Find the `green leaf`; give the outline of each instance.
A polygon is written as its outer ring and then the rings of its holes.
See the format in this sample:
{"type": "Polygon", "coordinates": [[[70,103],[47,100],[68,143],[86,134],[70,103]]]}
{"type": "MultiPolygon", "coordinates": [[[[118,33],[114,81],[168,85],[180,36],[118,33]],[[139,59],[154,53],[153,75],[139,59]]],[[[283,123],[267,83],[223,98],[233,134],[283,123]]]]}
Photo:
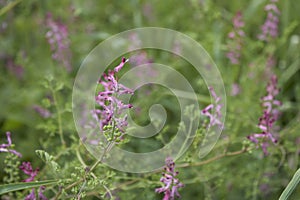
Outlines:
{"type": "Polygon", "coordinates": [[[283,84],[287,82],[291,77],[295,75],[300,68],[299,63],[300,63],[300,59],[295,60],[285,71],[284,71],[280,77],[279,82],[281,84],[283,84]]]}
{"type": "Polygon", "coordinates": [[[11,192],[20,190],[29,189],[36,187],[48,185],[51,185],[57,183],[57,180],[45,180],[47,181],[30,182],[15,183],[11,184],[0,185],[0,195],[11,192]]]}
{"type": "Polygon", "coordinates": [[[289,183],[285,189],[282,193],[279,199],[280,200],[287,200],[288,198],[294,190],[299,183],[300,179],[300,168],[299,168],[294,175],[292,179],[289,183]]]}
{"type": "Polygon", "coordinates": [[[55,91],[59,91],[63,89],[64,85],[64,83],[62,82],[57,82],[55,88],[54,87],[55,91]]]}
{"type": "Polygon", "coordinates": [[[38,156],[48,165],[50,166],[52,170],[56,173],[58,172],[60,167],[59,166],[54,160],[53,156],[52,156],[46,152],[42,150],[37,150],[35,151],[38,156]]]}

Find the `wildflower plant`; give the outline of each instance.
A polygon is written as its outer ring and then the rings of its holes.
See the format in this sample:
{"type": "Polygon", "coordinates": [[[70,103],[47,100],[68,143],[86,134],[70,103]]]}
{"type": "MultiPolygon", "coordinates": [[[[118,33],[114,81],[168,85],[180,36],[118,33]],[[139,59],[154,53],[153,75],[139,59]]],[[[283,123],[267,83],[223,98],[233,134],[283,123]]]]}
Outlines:
{"type": "Polygon", "coordinates": [[[259,39],[263,41],[269,41],[272,39],[278,38],[277,37],[279,33],[278,32],[278,31],[280,11],[276,3],[279,1],[277,0],[270,0],[268,4],[266,5],[264,9],[267,14],[267,15],[266,19],[264,23],[261,27],[261,32],[258,36],[258,40],[259,39]]]}
{"type": "Polygon", "coordinates": [[[258,127],[261,129],[261,133],[254,133],[248,136],[248,139],[256,144],[257,146],[260,145],[265,155],[268,155],[267,147],[268,147],[270,142],[274,144],[278,144],[278,139],[277,139],[275,123],[278,119],[280,114],[278,107],[280,107],[282,103],[278,100],[276,98],[279,92],[279,90],[277,86],[277,79],[276,75],[273,75],[270,80],[266,88],[267,92],[266,96],[262,97],[263,114],[259,119],[258,127]]]}
{"type": "Polygon", "coordinates": [[[0,0],[0,134],[0,193],[1,199],[42,199],[101,199],[105,200],[158,199],[168,200],[183,199],[299,199],[299,156],[300,102],[299,67],[300,38],[299,33],[300,4],[292,1],[269,0],[263,1],[221,1],[189,0],[181,4],[168,0],[156,4],[148,1],[113,2],[105,0],[93,3],[81,3],[77,1],[16,1],[0,0]],[[77,75],[85,69],[81,63],[92,63],[92,73],[84,79],[77,79],[77,75]],[[165,69],[171,69],[185,79],[192,90],[183,87],[181,80],[165,69]],[[104,50],[93,49],[94,56],[84,56],[100,42],[104,50]],[[165,34],[166,28],[156,28],[152,26],[173,28],[177,34],[165,34]],[[195,42],[195,46],[182,42],[181,37],[195,42]],[[217,67],[219,76],[214,77],[213,68],[217,67]],[[132,162],[130,155],[138,158],[136,162],[132,162]],[[198,56],[200,45],[205,50],[198,56]],[[162,84],[161,80],[167,80],[168,86],[162,84]],[[82,88],[76,86],[77,81],[82,83],[82,88]],[[215,87],[221,82],[224,88],[215,87]],[[80,91],[74,95],[74,87],[80,91]],[[80,99],[74,104],[74,96],[80,99]],[[122,32],[133,27],[140,28],[122,32]],[[107,43],[113,37],[114,43],[107,43]],[[198,62],[190,62],[194,57],[198,62]],[[144,35],[140,34],[142,30],[146,30],[144,35]],[[75,120],[77,115],[83,118],[75,120]],[[222,95],[223,90],[229,95],[222,95]]]}
{"type": "MultiPolygon", "coordinates": [[[[30,162],[23,162],[21,166],[19,167],[25,174],[29,176],[27,179],[23,180],[23,182],[33,182],[39,171],[39,168],[36,168],[34,171],[33,169],[30,162]]],[[[48,199],[44,196],[43,191],[45,190],[45,186],[40,186],[39,190],[38,191],[38,199],[45,200],[47,200],[48,199]]],[[[30,193],[25,198],[25,200],[32,200],[36,199],[36,193],[34,188],[33,188],[30,193]]]]}
{"type": "Polygon", "coordinates": [[[14,154],[19,157],[22,157],[22,154],[12,148],[14,147],[13,143],[12,145],[11,134],[10,132],[6,132],[7,142],[7,144],[4,143],[0,145],[0,152],[5,152],[14,154]]]}
{"type": "Polygon", "coordinates": [[[209,128],[213,126],[217,126],[221,129],[222,129],[224,125],[223,124],[221,121],[222,115],[221,110],[223,105],[221,104],[220,103],[220,97],[217,96],[216,92],[215,92],[213,87],[209,87],[210,92],[212,96],[214,104],[210,104],[201,111],[201,114],[205,116],[209,117],[208,129],[209,128]],[[215,112],[213,113],[212,111],[214,108],[215,112]]]}
{"type": "Polygon", "coordinates": [[[104,88],[96,95],[96,103],[100,108],[93,110],[94,116],[99,124],[100,131],[104,133],[108,141],[113,141],[117,143],[121,141],[125,133],[125,129],[128,124],[127,121],[127,115],[123,112],[132,107],[132,104],[125,104],[119,99],[121,95],[126,94],[133,94],[133,91],[121,84],[119,84],[115,75],[117,73],[121,70],[126,62],[129,60],[123,57],[121,63],[112,70],[111,70],[106,74],[104,73],[99,81],[99,85],[104,88]]]}
{"type": "Polygon", "coordinates": [[[175,170],[175,163],[172,158],[168,157],[167,159],[166,157],[164,171],[160,180],[164,185],[165,186],[155,189],[155,192],[160,193],[164,193],[164,195],[163,200],[174,200],[177,196],[179,199],[180,195],[178,191],[179,187],[180,188],[185,186],[180,182],[178,178],[174,178],[179,174],[179,172],[175,170]]]}
{"type": "Polygon", "coordinates": [[[244,32],[243,28],[245,25],[244,21],[243,20],[243,16],[241,11],[237,12],[232,21],[233,26],[233,30],[228,33],[228,42],[227,46],[228,48],[228,52],[226,53],[226,57],[230,60],[231,64],[237,65],[235,64],[240,64],[242,48],[243,48],[243,40],[245,36],[245,32],[244,32]]]}
{"type": "Polygon", "coordinates": [[[52,15],[51,13],[47,13],[46,20],[46,24],[49,30],[46,34],[46,37],[50,46],[52,52],[52,56],[53,60],[55,60],[61,63],[66,69],[69,73],[72,69],[70,58],[71,60],[70,44],[68,30],[67,26],[63,24],[60,22],[54,20],[52,15]]]}

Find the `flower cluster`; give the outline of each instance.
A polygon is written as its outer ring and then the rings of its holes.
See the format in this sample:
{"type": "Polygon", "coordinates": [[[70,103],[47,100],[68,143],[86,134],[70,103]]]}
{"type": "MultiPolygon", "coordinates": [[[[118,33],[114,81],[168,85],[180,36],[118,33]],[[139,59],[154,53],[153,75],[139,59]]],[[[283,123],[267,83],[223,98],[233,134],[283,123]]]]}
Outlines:
{"type": "Polygon", "coordinates": [[[166,171],[161,175],[163,175],[160,180],[163,184],[164,182],[164,186],[159,188],[155,189],[155,192],[160,193],[164,192],[164,196],[163,200],[174,200],[175,198],[175,196],[180,197],[180,195],[177,189],[185,186],[178,180],[180,179],[174,178],[180,173],[177,171],[175,171],[175,164],[172,158],[168,157],[167,159],[166,157],[165,163],[166,165],[164,169],[166,171]]]}
{"type": "Polygon", "coordinates": [[[258,127],[261,129],[261,133],[254,133],[246,138],[248,138],[248,139],[256,144],[260,144],[265,155],[269,154],[268,153],[267,148],[269,145],[269,141],[270,141],[275,144],[277,143],[277,139],[274,136],[274,124],[277,120],[279,116],[280,112],[279,111],[276,107],[281,106],[281,102],[275,99],[279,92],[279,90],[277,87],[277,78],[274,74],[270,80],[268,84],[266,89],[268,94],[264,97],[262,99],[263,102],[262,105],[264,108],[263,114],[259,119],[258,127]]]}
{"type": "MultiPolygon", "coordinates": [[[[37,175],[39,171],[39,169],[38,168],[34,170],[33,169],[30,162],[23,162],[21,166],[19,167],[26,175],[30,175],[28,176],[30,177],[22,181],[25,182],[32,182],[37,175]]],[[[45,189],[45,186],[41,186],[38,191],[38,199],[43,200],[47,200],[43,193],[45,189]]],[[[25,198],[25,200],[35,200],[36,198],[35,189],[33,188],[30,193],[25,198]]]]}
{"type": "Polygon", "coordinates": [[[226,55],[226,56],[230,61],[233,64],[239,64],[240,62],[241,53],[243,41],[242,39],[245,35],[245,34],[242,28],[244,27],[244,23],[242,19],[242,14],[241,12],[237,12],[237,13],[233,19],[232,24],[233,22],[233,29],[228,35],[228,45],[227,43],[228,49],[229,50],[226,55]]]}
{"type": "MultiPolygon", "coordinates": [[[[148,56],[147,52],[143,50],[139,50],[136,52],[131,56],[130,57],[130,61],[128,62],[134,66],[138,66],[144,64],[152,63],[151,59],[148,56]]],[[[136,49],[141,48],[141,41],[138,36],[137,34],[132,34],[130,35],[129,36],[130,46],[128,48],[129,51],[134,51],[136,49]]]]}
{"type": "Polygon", "coordinates": [[[265,7],[265,11],[267,12],[267,16],[266,20],[262,26],[261,29],[262,33],[258,35],[258,39],[262,40],[263,41],[267,41],[271,38],[276,38],[278,35],[278,30],[279,18],[280,12],[276,4],[276,2],[279,0],[270,0],[270,1],[265,7]]]}
{"type": "Polygon", "coordinates": [[[23,162],[21,166],[19,167],[25,174],[31,176],[23,181],[24,182],[32,182],[37,175],[39,171],[38,167],[36,170],[33,170],[33,169],[30,162],[23,162]]]}
{"type": "Polygon", "coordinates": [[[274,56],[275,55],[270,54],[272,55],[269,55],[266,62],[266,66],[265,70],[264,75],[267,79],[270,79],[272,77],[273,73],[273,68],[274,68],[276,64],[276,60],[274,56]]]}
{"type": "Polygon", "coordinates": [[[11,149],[13,146],[11,138],[11,134],[10,132],[6,132],[7,140],[8,143],[6,145],[5,143],[0,145],[0,152],[7,152],[12,153],[19,157],[22,157],[22,154],[13,149],[11,149]]]}
{"type": "Polygon", "coordinates": [[[46,37],[51,48],[52,53],[52,58],[57,61],[62,63],[68,71],[72,71],[70,70],[72,69],[70,60],[71,60],[70,42],[68,38],[68,31],[67,26],[59,22],[55,21],[50,13],[48,13],[46,17],[46,24],[49,30],[46,34],[46,37]]]}
{"type": "Polygon", "coordinates": [[[214,87],[209,87],[210,92],[214,100],[215,104],[211,104],[209,105],[201,111],[201,114],[205,116],[208,116],[210,120],[208,127],[209,128],[213,126],[217,125],[221,128],[223,128],[223,125],[221,121],[220,121],[222,117],[221,111],[222,105],[223,104],[219,104],[219,102],[221,99],[221,98],[217,96],[213,88],[214,87]],[[214,108],[215,106],[215,112],[213,113],[208,112],[214,108]]]}
{"type": "Polygon", "coordinates": [[[98,83],[105,89],[99,92],[96,96],[96,102],[99,107],[93,111],[93,116],[97,121],[101,130],[105,132],[106,128],[110,127],[114,129],[116,133],[122,133],[115,138],[107,138],[116,141],[117,138],[122,138],[125,131],[125,127],[128,125],[127,120],[127,115],[123,112],[133,106],[130,104],[125,104],[119,99],[121,95],[126,94],[133,94],[133,91],[121,84],[119,84],[115,75],[115,74],[121,70],[126,62],[128,62],[128,59],[123,58],[120,64],[113,69],[115,70],[111,70],[106,74],[104,73],[98,83]]]}
{"type": "Polygon", "coordinates": [[[14,75],[17,79],[21,80],[23,78],[24,74],[24,70],[23,66],[16,64],[12,58],[8,58],[6,65],[6,67],[10,73],[14,75]]]}
{"type": "Polygon", "coordinates": [[[239,84],[237,83],[233,83],[231,87],[231,94],[229,95],[234,96],[235,96],[239,94],[241,90],[239,84]]]}
{"type": "MultiPolygon", "coordinates": [[[[30,176],[26,179],[22,181],[25,182],[30,182],[34,181],[34,180],[37,175],[39,171],[39,169],[38,168],[34,170],[33,169],[30,162],[23,162],[21,166],[18,168],[21,170],[27,175],[30,176]]],[[[14,154],[18,156],[18,157],[22,157],[22,154],[12,149],[8,149],[12,147],[13,147],[12,141],[11,138],[11,134],[10,132],[6,132],[8,144],[1,144],[0,147],[0,152],[9,152],[14,154]]],[[[47,200],[43,193],[45,189],[44,185],[39,188],[38,195],[38,199],[43,200],[47,200]]],[[[36,200],[35,189],[33,188],[30,193],[30,194],[25,197],[25,200],[36,200]]]]}

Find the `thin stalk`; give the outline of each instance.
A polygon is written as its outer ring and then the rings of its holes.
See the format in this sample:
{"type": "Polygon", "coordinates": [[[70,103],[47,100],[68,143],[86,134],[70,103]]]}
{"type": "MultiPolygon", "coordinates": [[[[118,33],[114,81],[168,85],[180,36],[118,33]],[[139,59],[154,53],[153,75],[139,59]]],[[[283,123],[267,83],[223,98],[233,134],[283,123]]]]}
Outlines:
{"type": "Polygon", "coordinates": [[[84,162],[80,154],[79,149],[78,147],[76,150],[76,155],[79,161],[83,166],[85,169],[87,166],[85,162],[84,162]]]}
{"type": "Polygon", "coordinates": [[[53,97],[54,105],[57,113],[57,117],[58,129],[60,130],[58,130],[61,142],[64,148],[66,147],[66,145],[63,134],[62,124],[61,113],[59,107],[56,93],[52,87],[51,86],[51,90],[53,97]]]}
{"type": "MultiPolygon", "coordinates": [[[[65,190],[68,190],[84,181],[85,183],[86,179],[87,176],[90,172],[91,174],[93,170],[102,162],[105,155],[111,148],[114,144],[114,142],[109,142],[102,155],[100,159],[95,162],[89,170],[85,173],[84,177],[83,177],[75,182],[65,187],[65,190]]],[[[82,190],[85,185],[86,184],[84,183],[81,188],[79,194],[78,192],[77,198],[77,200],[82,190]]],[[[53,199],[58,199],[61,193],[57,194],[55,198],[53,199]]],[[[81,159],[83,164],[84,164],[85,167],[85,165],[84,161],[81,159]]],[[[108,189],[104,187],[106,190],[108,189]]]]}
{"type": "Polygon", "coordinates": [[[7,5],[0,9],[0,16],[1,16],[8,12],[21,2],[23,1],[21,0],[16,0],[16,1],[8,3],[7,5]]]}
{"type": "Polygon", "coordinates": [[[190,138],[191,133],[192,131],[192,127],[193,119],[190,119],[189,129],[188,132],[187,137],[184,141],[183,145],[181,145],[181,148],[178,154],[180,157],[182,153],[183,155],[183,151],[185,146],[187,142],[190,138]]]}
{"type": "MultiPolygon", "coordinates": [[[[216,161],[225,157],[236,156],[236,155],[240,155],[247,152],[252,149],[244,148],[243,149],[238,151],[232,152],[225,152],[222,154],[216,156],[207,160],[195,163],[185,163],[177,165],[176,164],[176,168],[180,168],[193,167],[200,166],[211,163],[212,162],[216,161]]],[[[116,186],[114,189],[119,189],[124,188],[137,182],[140,182],[141,178],[135,178],[135,179],[127,181],[116,186]]],[[[144,177],[146,178],[154,174],[155,173],[161,173],[161,170],[156,170],[152,173],[144,177]]]]}
{"type": "Polygon", "coordinates": [[[188,167],[201,166],[215,161],[225,157],[235,156],[238,155],[248,152],[249,149],[245,148],[243,149],[238,151],[232,152],[226,152],[222,154],[216,156],[204,161],[193,163],[186,163],[179,165],[176,166],[176,168],[183,168],[188,167]]]}
{"type": "Polygon", "coordinates": [[[102,162],[105,155],[110,149],[114,144],[114,142],[109,142],[106,148],[105,148],[103,153],[100,159],[90,168],[89,172],[92,172],[98,165],[98,164],[102,162]]]}
{"type": "Polygon", "coordinates": [[[83,189],[85,186],[87,182],[86,180],[85,180],[78,193],[76,198],[78,199],[76,200],[80,200],[81,196],[80,198],[80,194],[81,194],[83,189]]]}

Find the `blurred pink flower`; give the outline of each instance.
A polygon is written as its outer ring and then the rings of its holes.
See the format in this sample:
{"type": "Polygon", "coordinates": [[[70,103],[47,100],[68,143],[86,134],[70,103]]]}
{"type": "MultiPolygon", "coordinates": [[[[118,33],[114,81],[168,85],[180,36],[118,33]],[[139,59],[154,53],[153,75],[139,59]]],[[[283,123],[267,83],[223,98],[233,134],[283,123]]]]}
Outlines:
{"type": "Polygon", "coordinates": [[[133,65],[134,66],[138,66],[144,64],[152,63],[151,59],[148,56],[147,52],[143,50],[138,49],[141,48],[142,44],[142,42],[139,38],[137,34],[132,34],[130,35],[129,36],[130,45],[128,48],[129,51],[133,51],[132,54],[129,59],[129,63],[133,65]]]}
{"type": "Polygon", "coordinates": [[[221,98],[217,96],[213,88],[214,87],[209,87],[209,89],[214,101],[214,103],[210,104],[201,111],[201,114],[205,116],[209,117],[210,121],[208,127],[208,128],[213,126],[217,125],[221,128],[223,128],[223,123],[221,122],[222,112],[221,114],[221,109],[223,105],[218,102],[222,99],[221,98]],[[212,108],[213,109],[215,109],[215,112],[213,113],[211,113],[212,108]]]}
{"type": "Polygon", "coordinates": [[[246,35],[245,34],[242,28],[244,27],[244,22],[242,18],[242,14],[239,10],[239,12],[237,12],[232,21],[233,26],[233,30],[232,31],[228,33],[228,40],[227,45],[228,51],[226,55],[226,56],[230,61],[233,64],[239,64],[240,62],[241,53],[243,42],[242,38],[246,35]]]}
{"type": "Polygon", "coordinates": [[[271,0],[270,1],[265,7],[265,11],[267,12],[267,17],[264,23],[261,27],[261,32],[258,36],[258,39],[264,41],[268,41],[272,38],[273,39],[277,37],[278,35],[278,28],[280,12],[276,4],[277,1],[271,0]]]}
{"type": "Polygon", "coordinates": [[[41,117],[45,118],[49,118],[51,115],[50,111],[38,105],[34,105],[33,108],[41,117]]]}
{"type": "Polygon", "coordinates": [[[51,13],[48,13],[46,17],[46,25],[49,30],[46,34],[46,37],[51,48],[52,54],[52,58],[57,61],[63,64],[66,69],[70,72],[72,70],[71,61],[71,56],[69,36],[67,26],[59,22],[54,20],[51,13]]]}
{"type": "Polygon", "coordinates": [[[24,68],[20,65],[16,64],[12,58],[8,58],[6,65],[6,66],[10,73],[14,75],[18,80],[19,78],[19,80],[23,78],[24,74],[24,68]]]}
{"type": "Polygon", "coordinates": [[[240,88],[239,84],[236,83],[232,84],[231,95],[231,96],[235,96],[239,94],[240,92],[240,88]]]}

